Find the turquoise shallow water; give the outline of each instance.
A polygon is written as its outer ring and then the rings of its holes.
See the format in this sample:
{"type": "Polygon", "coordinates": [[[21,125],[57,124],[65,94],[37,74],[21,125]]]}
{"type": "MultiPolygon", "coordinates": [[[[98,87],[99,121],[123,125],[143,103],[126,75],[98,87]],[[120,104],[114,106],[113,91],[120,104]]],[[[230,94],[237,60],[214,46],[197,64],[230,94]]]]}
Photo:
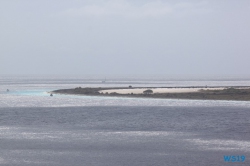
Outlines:
{"type": "Polygon", "coordinates": [[[47,90],[21,90],[23,91],[18,91],[10,92],[8,93],[14,95],[27,96],[48,96],[48,92],[50,91],[47,90]]]}

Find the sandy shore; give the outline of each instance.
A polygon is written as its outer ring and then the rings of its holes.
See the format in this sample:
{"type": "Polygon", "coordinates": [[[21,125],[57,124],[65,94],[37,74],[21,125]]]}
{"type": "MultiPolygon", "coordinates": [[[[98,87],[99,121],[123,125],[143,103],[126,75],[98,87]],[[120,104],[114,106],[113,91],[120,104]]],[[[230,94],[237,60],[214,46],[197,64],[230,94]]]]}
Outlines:
{"type": "MultiPolygon", "coordinates": [[[[182,93],[199,92],[201,89],[206,90],[222,90],[225,88],[150,88],[153,92],[154,94],[157,93],[182,93]]],[[[102,90],[98,92],[103,93],[110,93],[127,94],[132,94],[130,93],[137,94],[143,94],[143,91],[147,90],[149,88],[135,88],[133,89],[116,89],[102,90]]]]}
{"type": "Polygon", "coordinates": [[[88,88],[90,87],[83,88],[79,87],[72,89],[61,89],[50,92],[51,93],[69,94],[78,95],[101,96],[105,96],[128,97],[134,97],[153,98],[176,99],[186,99],[217,100],[233,100],[246,101],[250,101],[250,87],[237,86],[233,87],[177,87],[147,87],[149,88],[141,87],[132,88],[126,87],[110,87],[88,88]],[[142,93],[144,91],[149,89],[154,92],[150,94],[142,93]]]}

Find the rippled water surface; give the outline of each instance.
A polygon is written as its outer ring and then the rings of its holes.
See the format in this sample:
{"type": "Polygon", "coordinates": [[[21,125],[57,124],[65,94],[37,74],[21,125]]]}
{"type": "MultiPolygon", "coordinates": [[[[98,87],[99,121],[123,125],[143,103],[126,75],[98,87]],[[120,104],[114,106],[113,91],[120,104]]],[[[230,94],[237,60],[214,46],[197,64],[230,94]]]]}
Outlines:
{"type": "Polygon", "coordinates": [[[100,80],[70,79],[34,78],[11,78],[1,77],[0,82],[0,165],[66,165],[105,165],[109,166],[130,165],[160,165],[199,165],[203,166],[210,165],[232,165],[224,161],[224,155],[244,155],[247,159],[242,163],[234,163],[234,165],[250,165],[250,103],[238,101],[208,101],[196,100],[154,99],[76,96],[70,95],[57,95],[50,97],[47,92],[53,90],[63,88],[73,88],[79,86],[85,87],[116,86],[126,86],[131,84],[135,86],[165,86],[169,85],[182,86],[210,84],[211,85],[249,85],[249,81],[228,81],[224,82],[214,81],[164,81],[126,80],[115,80],[111,83],[101,84],[100,80]],[[10,88],[10,92],[5,91],[10,88]]]}

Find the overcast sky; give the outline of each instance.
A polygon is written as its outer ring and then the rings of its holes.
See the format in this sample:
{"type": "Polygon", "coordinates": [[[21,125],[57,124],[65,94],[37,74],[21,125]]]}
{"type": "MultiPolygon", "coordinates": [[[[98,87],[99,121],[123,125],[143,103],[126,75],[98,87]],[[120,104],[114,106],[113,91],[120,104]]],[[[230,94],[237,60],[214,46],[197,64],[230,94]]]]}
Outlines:
{"type": "Polygon", "coordinates": [[[0,0],[0,74],[104,74],[140,74],[175,75],[194,75],[198,76],[205,75],[238,75],[249,76],[250,72],[250,0],[209,0],[205,1],[197,0],[102,0],[0,0]]]}

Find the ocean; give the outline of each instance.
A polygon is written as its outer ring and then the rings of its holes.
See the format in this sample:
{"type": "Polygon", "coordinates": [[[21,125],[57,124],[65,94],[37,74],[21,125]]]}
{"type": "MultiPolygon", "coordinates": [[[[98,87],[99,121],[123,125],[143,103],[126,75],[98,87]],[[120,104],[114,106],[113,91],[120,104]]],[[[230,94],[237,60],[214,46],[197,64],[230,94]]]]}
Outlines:
{"type": "Polygon", "coordinates": [[[117,87],[121,86],[146,87],[154,86],[159,87],[204,86],[250,86],[250,80],[177,80],[141,78],[107,78],[106,82],[102,84],[102,78],[94,77],[70,77],[46,76],[42,77],[32,76],[0,76],[0,165],[23,166],[29,165],[52,166],[86,165],[101,166],[172,166],[197,165],[202,166],[213,165],[217,166],[226,165],[250,165],[250,102],[246,101],[185,100],[171,99],[155,99],[116,97],[57,95],[50,97],[47,92],[58,89],[80,87],[117,87]],[[227,160],[227,157],[237,158],[234,160],[227,160]]]}

